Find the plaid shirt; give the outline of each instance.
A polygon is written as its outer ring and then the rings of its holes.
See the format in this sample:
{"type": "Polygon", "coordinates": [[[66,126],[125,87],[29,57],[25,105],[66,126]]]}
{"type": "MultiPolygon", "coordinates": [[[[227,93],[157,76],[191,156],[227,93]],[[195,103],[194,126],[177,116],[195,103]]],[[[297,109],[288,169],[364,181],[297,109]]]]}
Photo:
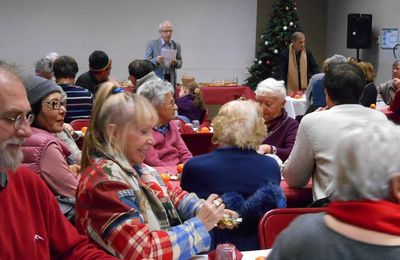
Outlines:
{"type": "Polygon", "coordinates": [[[173,188],[169,185],[165,186],[158,173],[152,168],[146,165],[137,165],[133,168],[126,165],[117,160],[96,158],[82,175],[77,190],[76,213],[76,225],[79,231],[87,235],[106,250],[118,257],[126,259],[187,259],[196,254],[209,249],[210,237],[204,225],[195,215],[202,202],[195,194],[185,192],[179,187],[173,188]],[[141,194],[145,199],[146,214],[140,211],[137,194],[141,194]],[[181,219],[188,219],[181,225],[181,219]]]}

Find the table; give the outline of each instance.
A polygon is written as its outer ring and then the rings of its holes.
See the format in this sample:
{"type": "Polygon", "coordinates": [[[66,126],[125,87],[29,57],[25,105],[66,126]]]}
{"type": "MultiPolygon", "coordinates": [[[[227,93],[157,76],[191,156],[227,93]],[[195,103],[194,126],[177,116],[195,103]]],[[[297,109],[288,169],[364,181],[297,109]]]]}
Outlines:
{"type": "Polygon", "coordinates": [[[304,115],[308,107],[308,102],[306,101],[306,97],[304,96],[298,99],[290,97],[291,96],[286,96],[286,98],[285,109],[288,114],[288,116],[294,119],[296,119],[296,116],[299,116],[304,115]]]}
{"type": "MultiPolygon", "coordinates": [[[[287,208],[307,207],[309,205],[313,202],[312,195],[312,187],[311,180],[305,187],[301,188],[292,188],[288,186],[284,180],[282,180],[281,185],[282,190],[284,193],[286,198],[287,208]]],[[[173,188],[174,187],[180,186],[180,182],[178,181],[169,181],[173,188]]]]}
{"type": "MultiPolygon", "coordinates": [[[[213,87],[207,86],[201,86],[200,89],[203,96],[203,100],[206,105],[222,105],[228,102],[236,99],[243,96],[247,99],[255,99],[255,93],[250,87],[246,86],[211,86],[213,87]]],[[[181,87],[176,87],[176,95],[178,95],[181,87]]]]}
{"type": "Polygon", "coordinates": [[[212,139],[213,133],[181,133],[182,138],[189,150],[192,154],[194,156],[210,152],[216,148],[217,148],[217,145],[212,143],[212,139]]]}

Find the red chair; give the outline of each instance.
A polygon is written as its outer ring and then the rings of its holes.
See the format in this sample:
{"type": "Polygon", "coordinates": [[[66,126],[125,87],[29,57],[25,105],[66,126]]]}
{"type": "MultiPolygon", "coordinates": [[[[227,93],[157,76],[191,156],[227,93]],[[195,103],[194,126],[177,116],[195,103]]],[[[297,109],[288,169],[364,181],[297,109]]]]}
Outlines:
{"type": "Polygon", "coordinates": [[[79,131],[83,128],[81,127],[88,127],[90,122],[90,119],[76,119],[72,121],[71,122],[70,124],[71,126],[74,130],[79,131]]]}
{"type": "Polygon", "coordinates": [[[284,208],[274,209],[267,212],[260,218],[258,226],[258,237],[259,241],[260,249],[267,249],[272,248],[274,242],[277,237],[294,219],[300,215],[310,213],[315,213],[324,212],[326,208],[320,207],[322,208],[284,208]]]}

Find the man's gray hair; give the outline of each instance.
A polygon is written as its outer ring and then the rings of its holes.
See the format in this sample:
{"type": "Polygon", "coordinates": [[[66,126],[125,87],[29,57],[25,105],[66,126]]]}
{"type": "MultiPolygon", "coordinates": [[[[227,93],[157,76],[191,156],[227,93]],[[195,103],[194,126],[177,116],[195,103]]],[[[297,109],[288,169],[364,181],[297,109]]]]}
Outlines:
{"type": "Polygon", "coordinates": [[[280,80],[279,81],[274,79],[275,78],[267,78],[258,84],[255,93],[258,96],[272,96],[277,97],[283,100],[285,100],[286,94],[286,89],[284,85],[284,81],[280,80]]]}
{"type": "Polygon", "coordinates": [[[168,93],[172,93],[170,94],[174,95],[174,89],[171,83],[167,82],[168,81],[156,80],[151,80],[144,83],[138,88],[137,93],[138,94],[146,98],[149,102],[153,104],[153,106],[157,107],[163,104],[164,103],[165,95],[168,93]]]}
{"type": "Polygon", "coordinates": [[[393,63],[392,67],[393,66],[399,66],[400,64],[400,59],[396,59],[393,63]]]}
{"type": "Polygon", "coordinates": [[[348,133],[344,136],[340,137],[335,153],[336,168],[332,173],[334,177],[331,187],[328,188],[333,191],[333,200],[349,201],[352,200],[375,200],[388,199],[391,193],[390,184],[390,179],[395,176],[400,176],[400,160],[398,160],[400,153],[400,127],[395,125],[389,121],[384,123],[366,122],[352,126],[348,133]]]}
{"type": "Polygon", "coordinates": [[[39,73],[44,72],[51,73],[53,70],[53,64],[52,60],[51,60],[47,58],[42,58],[36,62],[35,67],[35,73],[39,73]]]}
{"type": "Polygon", "coordinates": [[[166,20],[164,21],[163,22],[159,24],[159,30],[162,30],[162,27],[165,26],[163,25],[167,23],[171,24],[172,27],[174,25],[168,20],[166,20]]]}

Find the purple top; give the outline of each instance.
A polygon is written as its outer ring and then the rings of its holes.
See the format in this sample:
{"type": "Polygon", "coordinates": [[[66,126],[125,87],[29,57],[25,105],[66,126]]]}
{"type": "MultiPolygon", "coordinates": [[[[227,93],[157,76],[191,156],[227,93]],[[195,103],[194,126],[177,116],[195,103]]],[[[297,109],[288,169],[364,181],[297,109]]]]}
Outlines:
{"type": "Polygon", "coordinates": [[[267,144],[275,146],[277,149],[277,156],[284,162],[288,157],[293,148],[296,137],[297,131],[299,124],[296,120],[289,117],[286,111],[283,111],[281,115],[276,118],[272,120],[267,124],[268,128],[268,133],[266,138],[263,142],[263,144],[267,144]]]}
{"type": "Polygon", "coordinates": [[[188,94],[186,95],[176,99],[175,102],[178,108],[178,115],[187,117],[190,121],[197,120],[201,123],[206,112],[206,110],[202,108],[198,107],[195,106],[193,102],[194,102],[195,96],[194,94],[188,94]]]}

